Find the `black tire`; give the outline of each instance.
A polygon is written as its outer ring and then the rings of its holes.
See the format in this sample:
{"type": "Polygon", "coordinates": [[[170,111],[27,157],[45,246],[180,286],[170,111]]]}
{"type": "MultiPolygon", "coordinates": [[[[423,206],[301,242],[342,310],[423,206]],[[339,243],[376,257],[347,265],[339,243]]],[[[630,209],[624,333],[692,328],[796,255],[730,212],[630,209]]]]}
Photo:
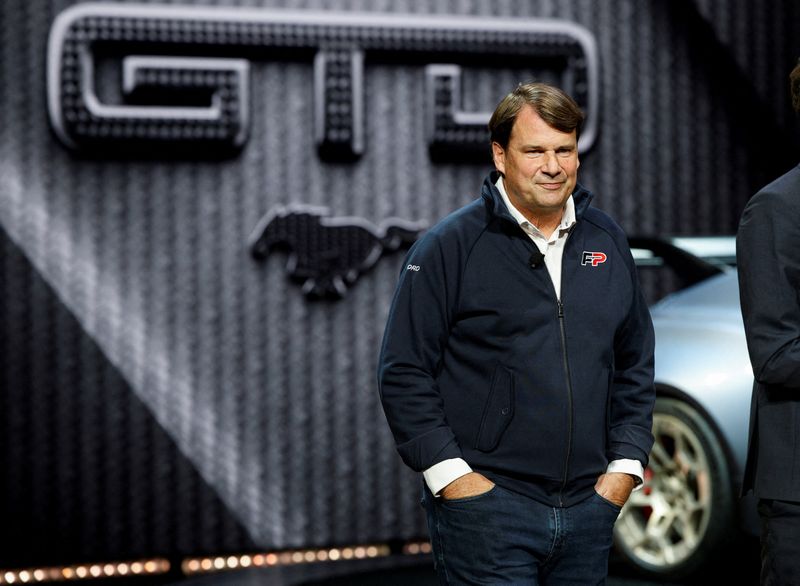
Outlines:
{"type": "Polygon", "coordinates": [[[687,403],[672,398],[658,398],[655,405],[653,427],[655,442],[645,474],[645,485],[640,491],[634,492],[618,518],[614,531],[616,547],[624,559],[641,574],[656,580],[676,580],[699,572],[704,565],[712,561],[737,533],[735,529],[735,500],[727,457],[714,430],[699,412],[687,403]]]}

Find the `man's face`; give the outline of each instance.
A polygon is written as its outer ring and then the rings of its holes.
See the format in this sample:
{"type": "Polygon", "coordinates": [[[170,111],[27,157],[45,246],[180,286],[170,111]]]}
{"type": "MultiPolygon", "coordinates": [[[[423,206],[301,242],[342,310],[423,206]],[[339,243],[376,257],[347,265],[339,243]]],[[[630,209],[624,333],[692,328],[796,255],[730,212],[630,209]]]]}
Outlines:
{"type": "Polygon", "coordinates": [[[495,166],[504,176],[504,185],[512,203],[523,213],[527,212],[536,218],[559,214],[576,185],[578,164],[576,132],[566,133],[556,130],[543,121],[531,106],[527,105],[520,110],[513,127],[506,149],[495,142],[492,146],[495,166]]]}

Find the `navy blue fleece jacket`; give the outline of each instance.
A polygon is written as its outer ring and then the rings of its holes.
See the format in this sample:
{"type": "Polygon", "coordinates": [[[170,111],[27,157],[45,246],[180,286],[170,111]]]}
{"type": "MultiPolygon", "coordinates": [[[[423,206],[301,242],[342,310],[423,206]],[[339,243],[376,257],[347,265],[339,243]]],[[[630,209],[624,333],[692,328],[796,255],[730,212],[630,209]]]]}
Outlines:
{"type": "Polygon", "coordinates": [[[498,484],[554,506],[568,506],[590,495],[596,480],[612,459],[636,459],[646,466],[652,442],[651,423],[654,400],[653,371],[654,334],[649,313],[639,287],[635,267],[624,233],[606,214],[590,206],[591,194],[579,185],[573,194],[577,219],[563,251],[561,297],[559,301],[545,266],[530,267],[529,259],[536,248],[506,208],[494,184],[498,177],[495,171],[484,182],[481,197],[442,220],[413,245],[405,261],[389,315],[380,356],[378,376],[382,402],[401,457],[412,469],[422,471],[445,459],[459,457],[498,484]]]}

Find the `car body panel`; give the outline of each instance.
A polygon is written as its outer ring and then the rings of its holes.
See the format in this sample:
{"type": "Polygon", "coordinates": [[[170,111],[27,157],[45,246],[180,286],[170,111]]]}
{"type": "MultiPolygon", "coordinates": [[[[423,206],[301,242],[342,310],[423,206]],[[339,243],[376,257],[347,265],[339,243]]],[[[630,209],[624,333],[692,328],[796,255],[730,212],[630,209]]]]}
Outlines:
{"type": "MultiPolygon", "coordinates": [[[[680,288],[650,306],[656,333],[655,380],[660,396],[671,396],[688,403],[700,411],[716,432],[727,454],[732,486],[736,493],[740,494],[747,450],[753,375],[748,353],[740,307],[734,235],[723,236],[679,237],[662,236],[658,237],[639,236],[631,238],[632,251],[640,271],[672,271],[649,282],[657,285],[655,293],[677,283],[680,288]]],[[[760,528],[755,499],[752,493],[738,499],[737,515],[739,528],[751,535],[758,535],[760,528]]]]}
{"type": "Polygon", "coordinates": [[[737,476],[735,484],[739,485],[746,455],[750,401],[753,377],[748,355],[739,305],[737,273],[732,269],[687,289],[673,294],[651,308],[656,334],[656,385],[665,385],[686,394],[706,412],[721,434],[733,457],[732,466],[737,476]]]}

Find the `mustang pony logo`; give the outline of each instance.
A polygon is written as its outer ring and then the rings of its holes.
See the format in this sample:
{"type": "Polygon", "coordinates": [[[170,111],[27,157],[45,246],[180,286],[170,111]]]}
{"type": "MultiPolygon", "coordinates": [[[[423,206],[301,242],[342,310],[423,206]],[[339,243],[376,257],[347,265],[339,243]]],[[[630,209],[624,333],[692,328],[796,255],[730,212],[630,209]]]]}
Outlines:
{"type": "Polygon", "coordinates": [[[387,219],[377,227],[363,218],[351,217],[330,218],[328,208],[296,204],[273,209],[262,218],[250,237],[250,250],[255,259],[264,259],[274,250],[286,250],[289,254],[287,270],[293,279],[303,282],[303,292],[311,298],[330,297],[339,298],[345,295],[348,286],[356,281],[359,276],[371,268],[382,255],[411,245],[425,228],[424,224],[398,219],[387,219]]]}
{"type": "Polygon", "coordinates": [[[592,267],[596,267],[599,264],[606,262],[607,258],[606,254],[602,252],[583,251],[582,256],[581,265],[585,266],[590,264],[592,267]]]}

